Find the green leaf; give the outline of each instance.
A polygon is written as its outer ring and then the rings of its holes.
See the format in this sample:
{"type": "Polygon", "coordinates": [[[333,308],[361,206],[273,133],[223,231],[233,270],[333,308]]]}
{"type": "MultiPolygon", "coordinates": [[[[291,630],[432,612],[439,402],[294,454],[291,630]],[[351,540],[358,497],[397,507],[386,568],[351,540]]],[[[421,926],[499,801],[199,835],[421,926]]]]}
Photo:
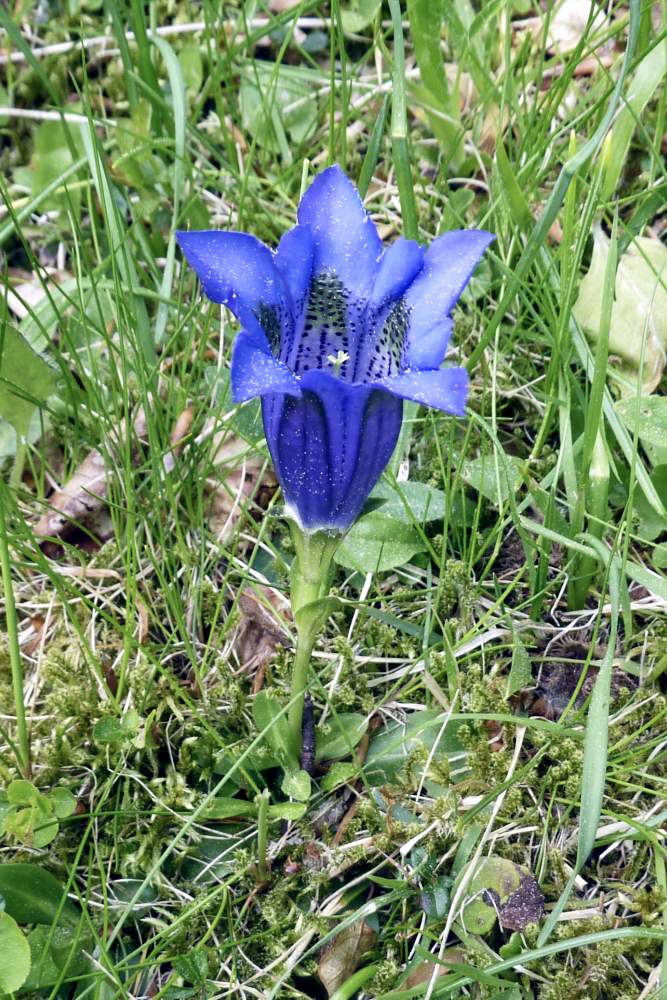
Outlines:
{"type": "MultiPolygon", "coordinates": [[[[667,531],[667,518],[657,513],[647,499],[643,491],[638,489],[634,495],[634,509],[639,520],[637,532],[643,541],[655,541],[663,532],[667,531]]],[[[656,465],[651,475],[651,481],[659,497],[667,497],[667,464],[656,465]]]]}
{"type": "Polygon", "coordinates": [[[0,912],[0,994],[13,994],[25,983],[30,971],[31,958],[30,947],[27,940],[15,920],[7,912],[0,912]]]}
{"type": "Polygon", "coordinates": [[[204,74],[204,70],[200,47],[197,43],[193,42],[185,45],[178,54],[178,60],[180,65],[184,86],[194,94],[197,94],[202,85],[204,74]]]}
{"type": "Polygon", "coordinates": [[[36,805],[42,796],[32,783],[23,779],[19,779],[11,782],[7,788],[7,800],[12,805],[36,805]]]}
{"type": "Polygon", "coordinates": [[[252,709],[253,717],[258,731],[262,734],[265,741],[281,762],[297,766],[296,752],[292,741],[287,718],[282,706],[278,700],[263,690],[254,697],[252,709]]]}
{"type": "Polygon", "coordinates": [[[317,91],[320,84],[319,74],[289,66],[276,66],[272,63],[257,60],[251,65],[245,66],[242,71],[239,97],[243,126],[246,131],[253,136],[259,145],[274,153],[280,153],[287,163],[292,161],[292,145],[301,143],[311,135],[317,125],[318,117],[317,91]]]}
{"type": "Polygon", "coordinates": [[[514,456],[497,456],[486,454],[463,463],[462,474],[464,481],[498,508],[507,502],[510,492],[515,494],[522,482],[521,470],[522,462],[514,456]]]}
{"type": "Polygon", "coordinates": [[[667,397],[663,396],[638,397],[617,401],[616,406],[617,412],[632,434],[636,430],[642,440],[658,446],[663,445],[667,439],[667,397]]]}
{"type": "Polygon", "coordinates": [[[510,671],[507,681],[504,698],[509,699],[519,691],[531,686],[533,681],[531,660],[518,632],[515,631],[513,637],[513,647],[510,671]]]}
{"type": "Polygon", "coordinates": [[[311,781],[310,776],[305,770],[299,769],[297,770],[289,770],[285,772],[281,785],[283,793],[300,802],[308,802],[311,792],[311,781]]]}
{"type": "MultiPolygon", "coordinates": [[[[74,149],[80,156],[84,153],[78,129],[69,127],[60,121],[45,121],[39,125],[35,133],[34,144],[34,151],[30,167],[32,174],[32,197],[37,196],[60,178],[74,162],[72,150],[67,138],[66,128],[74,149]]],[[[50,195],[42,204],[42,210],[56,210],[65,211],[71,206],[73,212],[77,215],[81,201],[81,191],[75,188],[69,191],[50,195]]]]}
{"type": "Polygon", "coordinates": [[[499,136],[496,146],[496,165],[500,179],[503,185],[508,205],[515,222],[529,233],[534,224],[534,219],[523,191],[516,177],[506,152],[502,139],[499,136]]]}
{"type": "Polygon", "coordinates": [[[444,492],[426,484],[418,482],[396,482],[396,484],[383,480],[376,486],[371,495],[371,499],[380,499],[384,501],[378,512],[398,519],[406,523],[415,523],[419,524],[443,519],[446,511],[446,498],[444,492]]]}
{"type": "Polygon", "coordinates": [[[32,847],[40,849],[45,847],[49,844],[57,837],[59,830],[58,820],[52,815],[50,804],[48,810],[40,806],[38,809],[33,811],[32,828],[32,847]]]}
{"type": "Polygon", "coordinates": [[[456,736],[457,724],[450,723],[446,726],[445,731],[441,732],[445,714],[437,710],[424,710],[409,714],[405,723],[392,723],[379,730],[370,741],[364,769],[370,783],[375,786],[393,782],[414,751],[424,749],[430,753],[438,739],[435,760],[447,756],[451,764],[463,757],[463,749],[456,736]]]}
{"type": "Polygon", "coordinates": [[[363,737],[367,727],[367,718],[359,713],[339,713],[338,715],[327,720],[324,732],[322,727],[318,728],[316,736],[316,761],[328,760],[349,755],[363,737]]]}
{"type": "Polygon", "coordinates": [[[158,898],[158,892],[154,886],[145,883],[142,879],[123,878],[112,880],[109,885],[117,904],[126,910],[129,905],[131,911],[155,902],[158,898]]]}
{"type": "Polygon", "coordinates": [[[31,931],[28,938],[31,955],[31,969],[30,974],[23,987],[26,992],[53,987],[61,978],[73,978],[84,974],[89,969],[89,962],[82,950],[82,945],[76,930],[66,927],[49,927],[41,925],[31,931]]]}
{"type": "MultiPolygon", "coordinates": [[[[5,107],[10,107],[9,96],[5,87],[0,83],[0,106],[5,107]]],[[[0,115],[0,127],[4,126],[8,124],[9,120],[8,116],[0,115]]]]}
{"type": "Polygon", "coordinates": [[[294,617],[297,625],[300,631],[310,632],[312,634],[317,634],[326,621],[333,612],[341,608],[342,605],[339,599],[331,597],[326,597],[306,604],[299,608],[294,617]]]}
{"type": "Polygon", "coordinates": [[[667,542],[657,545],[654,549],[652,559],[653,564],[656,569],[660,571],[667,569],[667,542]]]}
{"type": "Polygon", "coordinates": [[[99,744],[118,744],[123,742],[129,737],[120,720],[112,716],[104,716],[97,721],[93,728],[93,740],[99,744]]]}
{"type": "Polygon", "coordinates": [[[458,82],[450,88],[445,71],[445,62],[441,46],[441,34],[446,15],[444,0],[408,0],[407,8],[413,44],[423,86],[426,110],[431,129],[449,160],[457,164],[463,132],[460,122],[460,107],[458,82]],[[433,107],[438,114],[429,113],[429,106],[433,107]]]}
{"type": "Polygon", "coordinates": [[[202,948],[195,948],[186,955],[177,956],[173,961],[173,966],[177,973],[183,977],[186,982],[196,985],[201,985],[205,982],[208,975],[208,961],[206,949],[202,948]]]}
{"type": "Polygon", "coordinates": [[[350,762],[335,762],[331,767],[320,783],[322,791],[328,792],[333,790],[343,784],[355,779],[359,772],[359,768],[357,764],[350,762]]]}
{"type": "Polygon", "coordinates": [[[609,201],[618,182],[628,153],[633,132],[642,118],[642,111],[656,90],[664,80],[667,73],[667,40],[663,40],[645,55],[638,66],[628,89],[624,105],[620,110],[609,136],[606,150],[604,176],[600,197],[602,202],[609,201]]]}
{"type": "Polygon", "coordinates": [[[443,0],[408,0],[407,6],[413,43],[422,82],[436,101],[441,110],[446,110],[448,99],[448,86],[444,66],[444,61],[441,45],[441,33],[445,13],[443,0]]]}
{"type": "Polygon", "coordinates": [[[0,332],[0,416],[9,422],[21,437],[25,437],[28,433],[34,409],[42,404],[56,389],[56,373],[44,359],[32,349],[25,339],[12,326],[6,325],[0,332]]]}
{"type": "Polygon", "coordinates": [[[337,549],[334,558],[339,565],[362,573],[373,572],[384,572],[406,563],[417,553],[425,550],[426,546],[415,529],[380,509],[363,516],[354,524],[337,549]]]}
{"type": "Polygon", "coordinates": [[[64,888],[54,876],[36,865],[25,863],[10,863],[6,862],[0,865],[0,896],[4,899],[5,910],[21,924],[52,924],[58,919],[60,923],[71,926],[79,925],[80,913],[77,907],[66,898],[64,888]]]}
{"type": "Polygon", "coordinates": [[[381,0],[347,0],[347,2],[341,5],[341,18],[344,32],[355,33],[360,32],[370,24],[381,4],[381,0]]]}
{"type": "Polygon", "coordinates": [[[307,810],[307,805],[306,801],[298,801],[294,802],[285,802],[269,805],[268,814],[270,820],[275,820],[296,821],[302,818],[305,814],[307,810]]]}
{"type": "Polygon", "coordinates": [[[244,800],[231,797],[218,796],[211,800],[199,814],[200,821],[209,821],[222,820],[239,816],[255,816],[257,812],[257,808],[254,803],[244,800]]]}
{"type": "MultiPolygon", "coordinates": [[[[618,261],[609,334],[609,353],[619,356],[625,364],[626,371],[636,379],[643,363],[641,392],[648,394],[653,391],[660,381],[665,363],[665,349],[667,345],[667,248],[658,240],[638,236],[618,261]]],[[[577,301],[572,312],[575,318],[592,340],[597,340],[600,332],[604,278],[610,247],[610,240],[599,226],[594,231],[594,247],[589,270],[582,280],[577,301]]]]}

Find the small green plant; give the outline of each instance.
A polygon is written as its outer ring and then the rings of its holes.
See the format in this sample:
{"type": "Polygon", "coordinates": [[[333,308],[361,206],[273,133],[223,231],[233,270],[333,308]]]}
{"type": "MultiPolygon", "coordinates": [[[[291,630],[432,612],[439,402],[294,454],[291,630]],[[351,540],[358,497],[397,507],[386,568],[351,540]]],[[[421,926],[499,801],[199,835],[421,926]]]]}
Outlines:
{"type": "Polygon", "coordinates": [[[0,800],[0,832],[12,840],[30,847],[44,848],[55,839],[59,831],[59,821],[72,815],[76,807],[76,799],[69,790],[63,787],[58,787],[48,794],[42,793],[28,780],[20,779],[11,782],[0,800]]]}

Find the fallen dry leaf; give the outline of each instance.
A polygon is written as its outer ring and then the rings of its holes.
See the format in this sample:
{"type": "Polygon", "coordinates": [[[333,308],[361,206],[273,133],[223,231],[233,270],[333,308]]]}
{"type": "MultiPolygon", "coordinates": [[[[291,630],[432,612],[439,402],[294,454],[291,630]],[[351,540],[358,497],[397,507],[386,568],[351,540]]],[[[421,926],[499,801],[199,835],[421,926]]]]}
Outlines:
{"type": "MultiPolygon", "coordinates": [[[[97,518],[106,517],[106,500],[109,483],[107,468],[104,457],[98,449],[94,449],[86,457],[63,487],[49,498],[47,510],[41,516],[34,530],[36,537],[44,539],[53,538],[64,539],[78,527],[85,526],[91,531],[97,518]]],[[[141,409],[134,420],[133,429],[136,439],[144,438],[146,431],[146,413],[141,409]]],[[[104,532],[98,521],[96,534],[104,538],[104,532]]],[[[125,431],[125,421],[120,428],[121,436],[125,431]]]]}
{"type": "Polygon", "coordinates": [[[465,956],[461,950],[454,948],[449,948],[444,951],[442,958],[437,964],[433,962],[423,962],[413,969],[401,987],[408,989],[430,981],[436,968],[437,968],[437,978],[447,973],[449,967],[456,964],[462,964],[465,960],[465,956]]]}
{"type": "Polygon", "coordinates": [[[169,472],[173,468],[182,449],[185,440],[189,434],[192,426],[194,415],[194,410],[192,406],[188,406],[179,416],[176,421],[170,435],[171,452],[164,457],[164,465],[165,471],[169,472]]]}
{"type": "Polygon", "coordinates": [[[266,509],[277,487],[277,481],[271,469],[267,467],[266,460],[263,456],[249,450],[247,441],[225,431],[220,437],[212,460],[219,476],[214,480],[208,480],[211,505],[208,517],[208,527],[219,541],[224,542],[233,537],[240,515],[248,508],[260,514],[266,509]]]}
{"type": "Polygon", "coordinates": [[[323,951],[318,966],[318,976],[330,997],[358,969],[364,957],[373,947],[376,936],[375,931],[364,921],[359,921],[343,929],[323,951]]]}
{"type": "Polygon", "coordinates": [[[7,306],[19,320],[25,319],[46,295],[50,285],[58,285],[72,278],[72,274],[49,267],[44,269],[48,276],[48,280],[41,279],[33,272],[29,277],[23,273],[16,272],[26,279],[7,288],[6,296],[7,306]]]}
{"type": "Polygon", "coordinates": [[[248,588],[240,594],[238,603],[241,614],[241,619],[234,637],[233,644],[243,672],[256,675],[253,687],[254,694],[261,689],[267,664],[279,646],[284,645],[289,641],[277,615],[272,614],[267,605],[281,611],[283,615],[288,614],[288,605],[286,599],[276,591],[266,587],[258,588],[262,597],[248,588]]]}
{"type": "Polygon", "coordinates": [[[599,31],[604,27],[606,20],[604,12],[599,9],[598,3],[593,0],[564,0],[557,9],[550,22],[548,40],[549,47],[563,53],[569,52],[577,47],[585,31],[591,15],[596,7],[597,11],[593,16],[589,36],[599,31]]]}

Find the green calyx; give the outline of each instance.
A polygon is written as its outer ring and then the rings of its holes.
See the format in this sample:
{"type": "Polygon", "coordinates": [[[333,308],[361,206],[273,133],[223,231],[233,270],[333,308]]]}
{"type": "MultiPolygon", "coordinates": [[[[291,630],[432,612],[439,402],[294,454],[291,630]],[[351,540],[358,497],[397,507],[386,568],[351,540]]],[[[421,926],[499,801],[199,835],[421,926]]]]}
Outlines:
{"type": "Polygon", "coordinates": [[[291,600],[292,610],[299,629],[298,614],[308,605],[328,597],[333,574],[332,563],[334,554],[343,537],[341,533],[330,533],[325,531],[305,532],[294,522],[290,520],[290,529],[295,551],[295,555],[291,572],[291,600]]]}

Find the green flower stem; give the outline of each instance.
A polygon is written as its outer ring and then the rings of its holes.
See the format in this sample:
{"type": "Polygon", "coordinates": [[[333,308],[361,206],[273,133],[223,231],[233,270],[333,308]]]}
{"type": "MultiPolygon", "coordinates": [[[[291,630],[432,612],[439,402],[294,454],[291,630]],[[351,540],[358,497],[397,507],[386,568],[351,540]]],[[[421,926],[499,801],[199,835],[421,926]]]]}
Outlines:
{"type": "Polygon", "coordinates": [[[291,574],[291,604],[297,631],[297,646],[292,675],[288,721],[293,743],[299,757],[300,753],[304,702],[313,647],[331,610],[331,605],[327,602],[332,576],[332,564],[333,556],[342,538],[341,534],[322,531],[307,533],[290,520],[291,535],[296,549],[291,574]]]}
{"type": "Polygon", "coordinates": [[[17,726],[17,761],[22,774],[26,779],[31,777],[30,744],[26,718],[23,682],[23,671],[19,643],[15,602],[14,597],[5,509],[6,489],[2,486],[0,494],[0,565],[5,604],[6,623],[17,726]]]}

